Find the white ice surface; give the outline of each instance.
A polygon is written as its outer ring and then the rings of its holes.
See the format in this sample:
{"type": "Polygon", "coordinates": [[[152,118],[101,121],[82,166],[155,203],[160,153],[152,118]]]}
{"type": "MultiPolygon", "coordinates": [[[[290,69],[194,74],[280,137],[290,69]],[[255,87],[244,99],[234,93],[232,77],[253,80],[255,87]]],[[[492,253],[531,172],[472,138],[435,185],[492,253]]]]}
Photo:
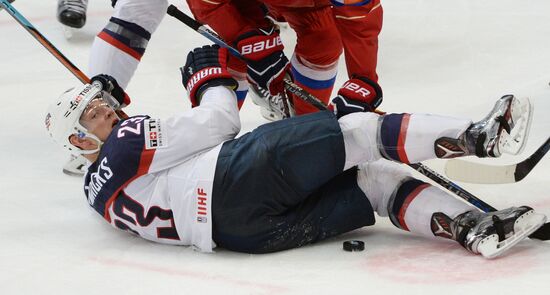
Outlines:
{"type": "MultiPolygon", "coordinates": [[[[44,112],[50,100],[78,81],[5,12],[0,11],[0,165],[0,294],[442,294],[550,294],[550,242],[524,241],[504,257],[491,261],[471,255],[455,244],[429,240],[397,230],[387,220],[379,219],[377,224],[318,244],[276,254],[248,255],[221,250],[211,255],[197,253],[187,248],[154,244],[113,229],[89,208],[82,193],[81,179],[61,174],[61,166],[68,158],[47,138],[43,125],[44,112]],[[366,242],[366,251],[358,253],[343,252],[341,242],[348,239],[360,239],[366,242]]],[[[509,92],[530,96],[536,107],[530,140],[522,156],[504,156],[496,162],[509,163],[521,160],[550,136],[550,0],[514,1],[510,0],[460,1],[438,0],[385,0],[384,28],[380,40],[379,75],[385,98],[382,109],[393,112],[430,112],[481,119],[497,98],[509,92]]],[[[134,99],[126,111],[131,114],[143,113],[163,117],[189,107],[180,81],[178,66],[184,63],[187,51],[208,41],[171,17],[166,17],[154,36],[128,91],[134,99]]],[[[110,15],[110,1],[91,0],[87,25],[68,41],[64,38],[62,29],[55,19],[56,0],[18,0],[14,5],[54,44],[82,70],[86,71],[90,45],[95,34],[103,27],[110,15]]],[[[498,208],[523,204],[533,206],[541,212],[550,214],[550,160],[545,159],[522,183],[491,186],[463,184],[466,188],[498,208]]],[[[248,100],[241,112],[244,132],[264,123],[258,109],[248,100]]],[[[289,54],[295,41],[291,30],[282,33],[289,54]]],[[[346,80],[343,61],[336,85],[346,80]]],[[[441,170],[442,162],[432,161],[429,165],[441,170]]],[[[186,9],[186,3],[178,0],[175,4],[186,9]]]]}

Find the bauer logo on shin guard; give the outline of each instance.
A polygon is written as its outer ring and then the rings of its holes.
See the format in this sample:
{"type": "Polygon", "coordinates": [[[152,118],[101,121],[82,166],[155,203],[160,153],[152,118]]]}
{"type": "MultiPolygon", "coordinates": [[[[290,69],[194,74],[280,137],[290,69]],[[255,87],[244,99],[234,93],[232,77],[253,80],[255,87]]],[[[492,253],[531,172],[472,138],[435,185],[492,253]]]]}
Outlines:
{"type": "Polygon", "coordinates": [[[221,67],[208,67],[210,68],[205,68],[194,74],[188,82],[186,87],[188,90],[192,89],[195,85],[197,83],[202,79],[208,76],[222,74],[222,70],[221,67]]]}

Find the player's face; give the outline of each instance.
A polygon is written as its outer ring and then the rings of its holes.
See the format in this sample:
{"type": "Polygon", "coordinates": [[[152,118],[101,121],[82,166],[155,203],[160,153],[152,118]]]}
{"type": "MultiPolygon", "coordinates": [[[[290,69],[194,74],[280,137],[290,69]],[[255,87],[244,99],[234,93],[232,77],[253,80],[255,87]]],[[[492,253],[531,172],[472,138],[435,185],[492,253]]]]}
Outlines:
{"type": "Polygon", "coordinates": [[[115,125],[119,122],[119,119],[112,108],[101,98],[94,98],[88,105],[82,114],[80,119],[80,123],[90,132],[98,137],[101,141],[105,141],[115,125]]]}

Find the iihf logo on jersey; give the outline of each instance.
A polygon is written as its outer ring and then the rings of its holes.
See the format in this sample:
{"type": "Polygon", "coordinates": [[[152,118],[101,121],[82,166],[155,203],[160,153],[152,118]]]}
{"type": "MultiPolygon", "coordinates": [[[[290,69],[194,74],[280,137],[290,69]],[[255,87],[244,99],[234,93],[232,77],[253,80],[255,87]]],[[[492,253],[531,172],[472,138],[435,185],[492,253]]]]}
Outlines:
{"type": "Polygon", "coordinates": [[[164,148],[168,146],[167,138],[163,132],[162,124],[160,119],[149,119],[144,121],[145,125],[144,129],[146,134],[144,134],[145,138],[146,149],[151,149],[164,148]]]}
{"type": "Polygon", "coordinates": [[[208,195],[203,188],[199,187],[198,189],[197,187],[197,222],[202,223],[207,223],[208,208],[207,205],[208,195]]]}

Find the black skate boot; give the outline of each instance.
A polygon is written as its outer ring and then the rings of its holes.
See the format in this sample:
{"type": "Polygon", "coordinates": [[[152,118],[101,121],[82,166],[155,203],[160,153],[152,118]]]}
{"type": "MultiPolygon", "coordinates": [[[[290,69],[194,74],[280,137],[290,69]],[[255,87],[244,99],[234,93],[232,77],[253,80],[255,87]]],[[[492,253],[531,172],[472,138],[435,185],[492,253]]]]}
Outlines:
{"type": "Polygon", "coordinates": [[[260,88],[253,84],[250,84],[250,88],[253,94],[252,99],[253,103],[259,106],[262,116],[266,119],[270,121],[276,121],[288,118],[295,115],[291,104],[289,103],[287,98],[280,95],[272,96],[267,90],[260,88]]]}
{"type": "Polygon", "coordinates": [[[519,154],[523,149],[527,140],[532,114],[531,104],[527,98],[519,99],[512,95],[505,95],[497,101],[493,109],[486,117],[479,121],[474,123],[457,139],[444,137],[437,140],[435,144],[436,155],[440,158],[451,158],[462,156],[475,155],[479,157],[500,157],[502,153],[515,154],[519,154]]]}
{"type": "Polygon", "coordinates": [[[432,230],[436,236],[440,236],[452,239],[458,242],[469,251],[475,254],[480,254],[486,258],[493,258],[500,255],[522,240],[526,238],[544,224],[546,220],[546,215],[535,213],[533,209],[526,206],[514,207],[490,213],[484,213],[477,210],[469,211],[459,215],[452,220],[444,214],[440,213],[435,213],[432,217],[432,230]]]}
{"type": "Polygon", "coordinates": [[[58,0],[57,17],[60,23],[69,27],[76,28],[81,28],[85,25],[86,21],[86,15],[88,0],[58,0]]]}

